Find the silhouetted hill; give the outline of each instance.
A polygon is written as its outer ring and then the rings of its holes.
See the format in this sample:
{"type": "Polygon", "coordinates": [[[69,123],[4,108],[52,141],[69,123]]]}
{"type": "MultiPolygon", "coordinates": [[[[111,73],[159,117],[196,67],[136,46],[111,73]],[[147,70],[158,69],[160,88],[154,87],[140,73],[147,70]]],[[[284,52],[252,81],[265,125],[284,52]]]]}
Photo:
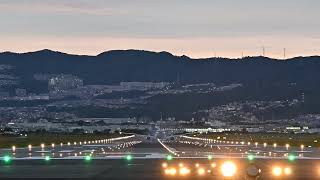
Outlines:
{"type": "MultiPolygon", "coordinates": [[[[33,75],[37,73],[43,73],[56,74],[63,73],[76,75],[84,79],[84,84],[106,84],[117,83],[121,81],[165,81],[172,82],[176,81],[178,76],[181,83],[197,83],[202,82],[225,83],[242,83],[257,86],[265,84],[273,84],[294,82],[302,86],[318,86],[318,80],[320,76],[320,56],[308,57],[301,57],[285,60],[277,60],[264,57],[248,57],[241,59],[211,58],[203,59],[193,59],[186,56],[175,56],[167,52],[155,52],[135,50],[118,50],[105,52],[95,56],[87,56],[73,55],[47,50],[26,53],[12,53],[8,52],[0,53],[0,64],[13,65],[15,68],[9,72],[13,73],[20,78],[20,83],[31,88],[39,83],[34,80],[33,75]]],[[[38,90],[46,84],[39,84],[38,90]]]]}

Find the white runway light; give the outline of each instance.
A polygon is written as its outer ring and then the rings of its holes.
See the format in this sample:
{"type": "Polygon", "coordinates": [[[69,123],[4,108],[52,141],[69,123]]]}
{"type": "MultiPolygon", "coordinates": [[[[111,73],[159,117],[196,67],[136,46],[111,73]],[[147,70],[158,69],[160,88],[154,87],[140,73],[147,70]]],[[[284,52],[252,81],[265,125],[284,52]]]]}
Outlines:
{"type": "Polygon", "coordinates": [[[291,173],[291,169],[289,167],[285,167],[287,168],[283,168],[285,169],[283,170],[285,175],[290,175],[291,173]]]}
{"type": "Polygon", "coordinates": [[[206,171],[204,170],[206,169],[200,168],[198,170],[198,174],[202,176],[203,175],[204,175],[206,171]]]}
{"type": "Polygon", "coordinates": [[[185,175],[188,175],[190,173],[190,169],[186,168],[187,167],[182,167],[181,169],[180,167],[179,174],[183,176],[185,175]]]}
{"type": "Polygon", "coordinates": [[[237,168],[235,164],[236,163],[234,163],[230,161],[226,161],[228,162],[224,162],[221,167],[221,169],[220,169],[223,176],[228,177],[232,177],[236,174],[237,168]]]}
{"type": "Polygon", "coordinates": [[[272,169],[272,174],[275,176],[281,176],[282,174],[282,168],[277,166],[272,169]]]}

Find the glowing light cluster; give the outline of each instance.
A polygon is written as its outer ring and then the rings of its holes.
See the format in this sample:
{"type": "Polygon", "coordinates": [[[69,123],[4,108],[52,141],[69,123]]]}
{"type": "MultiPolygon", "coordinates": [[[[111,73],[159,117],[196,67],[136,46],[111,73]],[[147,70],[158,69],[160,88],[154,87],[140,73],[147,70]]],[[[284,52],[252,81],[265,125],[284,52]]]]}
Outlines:
{"type": "Polygon", "coordinates": [[[273,175],[278,177],[284,175],[288,176],[288,174],[289,176],[292,172],[291,168],[287,167],[283,167],[285,168],[279,166],[275,166],[274,168],[273,166],[272,173],[273,175]]]}

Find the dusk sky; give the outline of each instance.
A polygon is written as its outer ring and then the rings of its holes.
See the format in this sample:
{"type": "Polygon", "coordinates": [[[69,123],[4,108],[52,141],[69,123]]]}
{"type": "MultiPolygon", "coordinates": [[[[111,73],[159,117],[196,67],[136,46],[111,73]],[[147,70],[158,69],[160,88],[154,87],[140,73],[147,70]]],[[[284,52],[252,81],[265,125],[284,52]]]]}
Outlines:
{"type": "Polygon", "coordinates": [[[70,53],[95,55],[107,50],[118,49],[140,49],[158,51],[168,51],[177,55],[184,54],[193,57],[207,57],[211,56],[240,57],[243,51],[245,56],[261,55],[263,46],[265,46],[267,56],[279,58],[283,57],[283,48],[287,49],[288,57],[297,56],[320,55],[320,0],[163,0],[159,1],[151,0],[0,0],[0,51],[9,51],[20,52],[33,51],[45,48],[70,53]]]}

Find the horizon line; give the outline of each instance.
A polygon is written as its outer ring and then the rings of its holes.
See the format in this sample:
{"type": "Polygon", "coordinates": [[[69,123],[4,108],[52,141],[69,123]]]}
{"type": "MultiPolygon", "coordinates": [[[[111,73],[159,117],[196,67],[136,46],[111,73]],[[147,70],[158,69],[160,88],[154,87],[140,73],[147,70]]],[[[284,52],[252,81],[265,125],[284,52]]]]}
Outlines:
{"type": "Polygon", "coordinates": [[[38,52],[49,51],[51,52],[65,54],[65,55],[78,56],[97,57],[105,53],[107,53],[117,51],[137,51],[155,53],[168,53],[176,57],[186,57],[193,60],[197,60],[216,59],[220,59],[239,60],[249,58],[258,58],[258,57],[262,58],[266,58],[271,60],[275,60],[284,61],[293,59],[298,58],[320,57],[320,55],[311,55],[305,56],[301,55],[288,58],[273,58],[268,56],[262,55],[243,56],[238,58],[234,57],[217,56],[201,57],[191,57],[187,55],[183,54],[182,55],[178,55],[168,51],[157,51],[142,49],[114,49],[103,51],[95,55],[85,54],[80,54],[64,52],[64,51],[55,50],[47,48],[42,48],[44,49],[40,49],[32,51],[17,52],[13,51],[0,51],[0,54],[9,53],[22,55],[21,54],[37,53],[38,52]]]}

